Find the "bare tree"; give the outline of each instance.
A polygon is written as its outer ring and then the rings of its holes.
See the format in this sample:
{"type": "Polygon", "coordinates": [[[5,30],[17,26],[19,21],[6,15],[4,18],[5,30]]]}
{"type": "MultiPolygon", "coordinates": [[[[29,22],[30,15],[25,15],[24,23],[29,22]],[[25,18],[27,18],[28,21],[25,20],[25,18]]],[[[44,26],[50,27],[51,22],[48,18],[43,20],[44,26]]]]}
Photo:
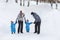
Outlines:
{"type": "Polygon", "coordinates": [[[57,10],[58,7],[58,3],[57,5],[58,1],[57,3],[58,0],[49,0],[51,5],[51,8],[53,8],[53,7],[54,2],[57,10]]]}
{"type": "Polygon", "coordinates": [[[53,8],[53,2],[49,3],[51,4],[51,8],[53,8]]]}
{"type": "Polygon", "coordinates": [[[23,7],[25,4],[25,0],[23,0],[23,7]]]}
{"type": "Polygon", "coordinates": [[[56,0],[56,9],[58,9],[58,3],[57,5],[58,1],[56,0]]]}
{"type": "Polygon", "coordinates": [[[53,8],[53,0],[49,0],[50,4],[51,4],[51,8],[53,8]]]}
{"type": "Polygon", "coordinates": [[[15,0],[16,3],[18,3],[18,0],[15,0]]]}
{"type": "Polygon", "coordinates": [[[38,0],[36,0],[36,4],[38,5],[38,0]]]}
{"type": "Polygon", "coordinates": [[[30,1],[28,1],[28,6],[27,4],[28,8],[30,4],[30,1]]]}
{"type": "Polygon", "coordinates": [[[9,0],[6,0],[6,4],[8,1],[9,0]]]}
{"type": "Polygon", "coordinates": [[[42,0],[45,2],[47,0],[42,0]]]}
{"type": "Polygon", "coordinates": [[[22,6],[24,6],[25,4],[25,0],[20,0],[20,6],[24,5],[22,6]]]}
{"type": "Polygon", "coordinates": [[[22,0],[20,0],[20,6],[22,6],[22,0]]]}

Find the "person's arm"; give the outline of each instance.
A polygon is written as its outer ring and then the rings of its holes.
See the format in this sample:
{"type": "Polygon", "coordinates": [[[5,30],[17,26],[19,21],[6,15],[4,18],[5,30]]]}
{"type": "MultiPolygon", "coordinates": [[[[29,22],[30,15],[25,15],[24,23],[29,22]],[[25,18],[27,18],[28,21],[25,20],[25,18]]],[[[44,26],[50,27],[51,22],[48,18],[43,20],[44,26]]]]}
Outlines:
{"type": "Polygon", "coordinates": [[[26,20],[25,15],[24,17],[25,22],[26,20]]]}
{"type": "Polygon", "coordinates": [[[18,23],[16,22],[13,24],[16,25],[18,23]]]}
{"type": "Polygon", "coordinates": [[[22,12],[24,18],[25,15],[24,12],[23,14],[22,12]]]}
{"type": "Polygon", "coordinates": [[[28,23],[31,24],[32,24],[32,22],[28,23]]]}
{"type": "Polygon", "coordinates": [[[16,19],[15,23],[17,23],[19,17],[19,13],[16,19]]]}
{"type": "Polygon", "coordinates": [[[17,21],[14,23],[17,24],[17,21]]]}
{"type": "Polygon", "coordinates": [[[16,25],[18,19],[16,19],[15,22],[16,25]]]}
{"type": "Polygon", "coordinates": [[[18,20],[18,16],[15,21],[15,25],[16,24],[18,20]]]}
{"type": "Polygon", "coordinates": [[[24,20],[26,21],[25,14],[23,13],[24,20]]]}
{"type": "Polygon", "coordinates": [[[20,15],[18,14],[17,18],[16,19],[17,21],[20,15]]]}

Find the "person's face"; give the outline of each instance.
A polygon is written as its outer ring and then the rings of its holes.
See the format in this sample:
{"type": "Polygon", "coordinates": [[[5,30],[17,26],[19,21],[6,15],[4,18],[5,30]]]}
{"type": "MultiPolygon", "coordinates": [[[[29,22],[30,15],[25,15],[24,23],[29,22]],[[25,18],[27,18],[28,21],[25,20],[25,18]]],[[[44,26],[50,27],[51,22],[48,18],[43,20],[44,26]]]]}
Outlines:
{"type": "Polygon", "coordinates": [[[19,12],[22,13],[22,11],[19,12]]]}
{"type": "Polygon", "coordinates": [[[20,11],[20,15],[22,15],[22,11],[20,11]]]}
{"type": "Polygon", "coordinates": [[[29,20],[26,21],[29,22],[29,20]]]}
{"type": "Polygon", "coordinates": [[[13,21],[10,22],[13,23],[13,21]]]}

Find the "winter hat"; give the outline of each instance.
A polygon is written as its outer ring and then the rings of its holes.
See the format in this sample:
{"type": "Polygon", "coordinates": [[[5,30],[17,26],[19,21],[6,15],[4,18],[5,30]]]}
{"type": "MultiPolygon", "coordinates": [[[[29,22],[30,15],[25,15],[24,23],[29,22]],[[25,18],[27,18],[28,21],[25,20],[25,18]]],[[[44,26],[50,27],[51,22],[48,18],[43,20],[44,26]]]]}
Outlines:
{"type": "Polygon", "coordinates": [[[33,12],[31,12],[31,15],[35,13],[33,12]]]}

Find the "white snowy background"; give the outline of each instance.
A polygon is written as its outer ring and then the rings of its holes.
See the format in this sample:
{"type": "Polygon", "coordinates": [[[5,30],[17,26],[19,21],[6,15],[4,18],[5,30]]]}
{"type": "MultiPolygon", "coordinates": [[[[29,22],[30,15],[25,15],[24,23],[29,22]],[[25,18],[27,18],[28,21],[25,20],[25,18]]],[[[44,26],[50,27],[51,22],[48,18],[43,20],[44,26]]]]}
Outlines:
{"type": "MultiPolygon", "coordinates": [[[[15,0],[9,0],[8,4],[7,2],[6,4],[5,0],[0,0],[0,40],[60,40],[60,5],[58,2],[58,9],[55,9],[55,5],[55,3],[53,7],[54,7],[52,10],[51,7],[49,3],[39,3],[39,5],[36,5],[36,2],[32,1],[31,2],[29,7],[27,7],[27,3],[26,1],[25,6],[20,6],[19,2],[17,3],[15,3],[15,0]],[[24,25],[23,34],[20,33],[19,35],[16,31],[16,34],[11,34],[11,30],[10,32],[11,28],[10,30],[10,24],[11,20],[15,22],[15,20],[20,11],[21,9],[25,15],[26,19],[29,19],[30,22],[34,22],[34,20],[33,15],[32,17],[30,13],[32,12],[32,11],[37,13],[41,18],[42,22],[41,23],[41,31],[40,29],[41,33],[39,35],[37,34],[32,33],[34,32],[34,24],[31,24],[30,29],[30,33],[27,33],[25,29],[25,23],[24,25]]],[[[16,25],[16,30],[17,32],[18,25],[16,25]]]]}

